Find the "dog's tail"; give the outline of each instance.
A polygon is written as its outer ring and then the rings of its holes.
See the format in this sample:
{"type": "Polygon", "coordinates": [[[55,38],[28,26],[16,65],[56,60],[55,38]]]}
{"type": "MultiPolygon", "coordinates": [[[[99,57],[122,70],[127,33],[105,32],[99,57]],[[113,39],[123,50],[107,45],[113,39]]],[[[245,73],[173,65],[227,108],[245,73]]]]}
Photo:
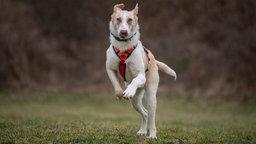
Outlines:
{"type": "Polygon", "coordinates": [[[172,70],[169,66],[162,62],[156,60],[156,63],[160,71],[161,71],[167,74],[168,75],[173,76],[176,81],[177,76],[174,70],[172,70]]]}

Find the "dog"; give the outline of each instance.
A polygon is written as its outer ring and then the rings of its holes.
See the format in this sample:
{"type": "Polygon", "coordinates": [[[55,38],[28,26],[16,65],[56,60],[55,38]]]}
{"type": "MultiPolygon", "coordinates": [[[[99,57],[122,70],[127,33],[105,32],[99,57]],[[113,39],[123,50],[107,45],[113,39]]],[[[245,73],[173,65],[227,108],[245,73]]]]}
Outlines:
{"type": "Polygon", "coordinates": [[[176,81],[176,74],[174,70],[173,70],[165,64],[159,61],[157,61],[151,52],[143,46],[140,40],[140,36],[138,20],[138,3],[132,11],[123,10],[125,4],[116,4],[113,8],[113,12],[109,23],[110,37],[110,45],[106,52],[106,70],[110,80],[114,88],[115,94],[118,98],[130,99],[133,107],[140,114],[142,118],[141,126],[137,134],[147,136],[147,131],[148,119],[149,121],[149,134],[148,138],[157,138],[156,133],[155,119],[156,107],[157,103],[156,96],[159,80],[159,76],[158,71],[159,70],[169,75],[174,77],[176,81]],[[142,103],[144,97],[147,105],[147,110],[142,103]],[[119,82],[124,80],[124,86],[119,82]],[[126,87],[125,90],[121,87],[126,87]]]}

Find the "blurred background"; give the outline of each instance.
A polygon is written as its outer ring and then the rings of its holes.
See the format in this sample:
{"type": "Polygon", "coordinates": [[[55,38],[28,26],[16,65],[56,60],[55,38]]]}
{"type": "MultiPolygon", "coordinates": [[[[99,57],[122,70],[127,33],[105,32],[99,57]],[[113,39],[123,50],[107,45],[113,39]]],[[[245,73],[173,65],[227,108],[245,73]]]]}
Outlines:
{"type": "Polygon", "coordinates": [[[256,97],[256,0],[250,0],[209,0],[205,1],[199,0],[176,0],[142,1],[131,0],[127,1],[100,0],[0,0],[0,92],[34,91],[101,92],[113,93],[113,89],[105,70],[105,52],[109,45],[109,36],[108,25],[114,4],[125,2],[125,9],[132,10],[137,2],[139,3],[139,17],[141,40],[146,47],[152,51],[157,59],[166,63],[174,69],[178,76],[177,82],[164,74],[160,74],[161,78],[159,92],[175,96],[193,96],[234,97],[241,98],[256,97]]]}

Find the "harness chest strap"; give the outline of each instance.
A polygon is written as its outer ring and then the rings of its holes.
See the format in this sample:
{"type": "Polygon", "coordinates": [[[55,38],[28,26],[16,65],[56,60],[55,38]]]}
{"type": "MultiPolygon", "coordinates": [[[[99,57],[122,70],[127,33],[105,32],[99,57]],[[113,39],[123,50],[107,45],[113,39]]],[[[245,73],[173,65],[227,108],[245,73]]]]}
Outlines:
{"type": "MultiPolygon", "coordinates": [[[[125,73],[126,71],[126,65],[125,61],[129,58],[132,53],[136,48],[138,46],[135,46],[131,48],[130,48],[124,52],[122,52],[117,48],[113,46],[113,49],[118,57],[119,57],[120,60],[119,65],[119,72],[122,77],[123,77],[124,81],[126,81],[125,73]]],[[[144,50],[147,56],[148,60],[149,63],[150,59],[148,55],[148,51],[144,46],[144,50]]],[[[146,71],[147,72],[148,70],[148,65],[146,71]]]]}
{"type": "Polygon", "coordinates": [[[119,72],[122,77],[123,77],[124,81],[126,81],[125,73],[126,71],[126,62],[125,64],[126,59],[130,58],[129,57],[136,48],[138,46],[135,46],[131,48],[130,48],[124,52],[122,52],[117,48],[113,46],[113,48],[116,54],[119,58],[120,59],[119,66],[119,72]]]}

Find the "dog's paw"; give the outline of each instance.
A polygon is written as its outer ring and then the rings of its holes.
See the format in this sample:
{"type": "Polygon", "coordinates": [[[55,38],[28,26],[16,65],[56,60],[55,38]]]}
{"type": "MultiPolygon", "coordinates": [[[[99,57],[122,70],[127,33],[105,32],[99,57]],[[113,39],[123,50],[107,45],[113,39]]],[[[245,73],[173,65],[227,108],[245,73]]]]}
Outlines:
{"type": "Polygon", "coordinates": [[[146,138],[153,139],[157,139],[156,132],[156,130],[150,130],[150,135],[146,138]]]}
{"type": "Polygon", "coordinates": [[[146,138],[153,139],[157,139],[157,136],[155,135],[151,135],[146,138]]]}
{"type": "Polygon", "coordinates": [[[125,91],[123,93],[123,98],[128,99],[132,99],[136,92],[136,89],[133,87],[129,85],[125,91]]]}
{"type": "Polygon", "coordinates": [[[147,134],[147,130],[140,129],[137,133],[137,135],[142,136],[146,136],[147,134]]]}
{"type": "Polygon", "coordinates": [[[115,90],[115,94],[118,98],[122,98],[123,96],[123,90],[121,89],[119,90],[115,90]]]}

